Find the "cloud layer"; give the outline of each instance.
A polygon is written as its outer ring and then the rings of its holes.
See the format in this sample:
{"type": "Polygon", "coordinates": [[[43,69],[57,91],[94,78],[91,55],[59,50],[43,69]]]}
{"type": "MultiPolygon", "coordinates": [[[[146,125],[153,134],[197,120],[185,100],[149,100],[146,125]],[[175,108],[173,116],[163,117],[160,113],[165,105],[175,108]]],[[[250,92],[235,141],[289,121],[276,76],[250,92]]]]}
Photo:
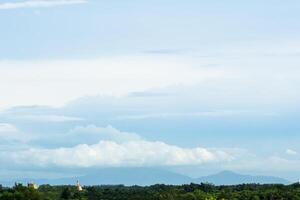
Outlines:
{"type": "Polygon", "coordinates": [[[87,60],[67,60],[45,61],[0,61],[1,69],[0,82],[0,92],[4,92],[3,97],[0,101],[0,108],[4,106],[29,105],[49,105],[60,106],[74,99],[87,95],[103,94],[108,95],[119,96],[126,95],[132,92],[148,90],[152,88],[158,88],[181,84],[191,84],[223,77],[223,69],[194,68],[181,59],[162,58],[162,57],[153,58],[149,56],[135,56],[131,57],[121,56],[123,57],[106,58],[87,60]],[[6,87],[1,86],[5,84],[11,84],[9,92],[6,87]],[[27,94],[13,92],[14,90],[23,91],[27,94]]]}

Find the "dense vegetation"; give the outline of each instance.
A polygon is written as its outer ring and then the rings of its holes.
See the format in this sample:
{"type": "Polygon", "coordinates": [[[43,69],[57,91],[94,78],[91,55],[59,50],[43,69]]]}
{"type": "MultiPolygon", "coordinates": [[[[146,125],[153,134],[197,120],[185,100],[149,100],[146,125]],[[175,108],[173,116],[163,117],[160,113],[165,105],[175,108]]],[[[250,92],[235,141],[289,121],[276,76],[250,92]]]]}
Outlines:
{"type": "Polygon", "coordinates": [[[269,185],[247,184],[231,186],[215,186],[208,184],[194,184],[178,186],[160,185],[155,185],[146,187],[134,186],[128,187],[120,185],[118,186],[94,186],[84,187],[84,191],[77,191],[76,186],[58,186],[42,185],[37,190],[23,186],[20,184],[16,185],[12,188],[0,187],[0,200],[128,200],[206,200],[236,200],[234,199],[251,200],[300,200],[300,183],[296,183],[288,186],[282,185],[269,185]]]}

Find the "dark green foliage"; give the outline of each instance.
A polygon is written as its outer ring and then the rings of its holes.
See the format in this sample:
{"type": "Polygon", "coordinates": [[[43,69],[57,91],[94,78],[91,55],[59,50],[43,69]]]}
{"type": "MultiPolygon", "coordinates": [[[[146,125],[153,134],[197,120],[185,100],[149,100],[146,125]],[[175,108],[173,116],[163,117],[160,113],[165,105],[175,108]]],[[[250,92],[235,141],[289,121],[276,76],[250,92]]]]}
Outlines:
{"type": "Polygon", "coordinates": [[[9,189],[3,188],[1,188],[0,199],[1,200],[40,200],[41,198],[40,193],[34,189],[25,187],[20,184],[16,184],[13,188],[7,188],[9,189]]]}
{"type": "Polygon", "coordinates": [[[12,188],[0,187],[0,200],[300,200],[300,184],[298,183],[286,186],[277,184],[271,185],[248,184],[229,186],[217,186],[201,183],[203,184],[193,184],[177,186],[167,185],[156,185],[144,187],[136,186],[127,187],[122,185],[110,186],[92,186],[84,187],[84,191],[77,191],[75,186],[56,186],[44,185],[40,186],[38,190],[22,186],[21,184],[17,184],[12,188]]]}
{"type": "Polygon", "coordinates": [[[65,187],[67,188],[64,188],[61,194],[61,199],[66,200],[67,200],[71,199],[72,193],[69,187],[65,187]]]}

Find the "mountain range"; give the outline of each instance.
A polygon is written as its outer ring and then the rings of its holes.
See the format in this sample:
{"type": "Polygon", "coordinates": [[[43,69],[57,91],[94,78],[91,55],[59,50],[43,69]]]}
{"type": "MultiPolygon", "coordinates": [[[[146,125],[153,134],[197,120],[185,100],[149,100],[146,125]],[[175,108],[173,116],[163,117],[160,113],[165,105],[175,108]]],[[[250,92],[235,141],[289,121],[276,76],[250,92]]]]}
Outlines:
{"type": "Polygon", "coordinates": [[[275,177],[269,176],[258,176],[244,175],[236,173],[229,171],[224,171],[214,174],[208,176],[204,176],[199,178],[193,178],[173,172],[167,170],[152,168],[109,168],[105,169],[102,169],[92,173],[87,174],[83,176],[69,178],[49,179],[26,179],[10,181],[1,181],[0,179],[0,184],[7,186],[10,186],[17,182],[26,184],[28,182],[34,182],[40,185],[42,184],[61,185],[74,185],[78,179],[84,185],[115,185],[119,184],[128,185],[141,185],[141,186],[157,184],[168,184],[177,185],[193,183],[210,183],[216,185],[233,185],[246,183],[250,183],[269,184],[273,183],[284,184],[289,184],[290,182],[282,178],[275,177]]]}
{"type": "Polygon", "coordinates": [[[281,184],[287,184],[291,183],[287,180],[282,178],[270,176],[259,176],[245,175],[236,173],[229,171],[222,171],[222,172],[215,174],[207,176],[202,177],[197,179],[196,178],[197,182],[205,182],[212,183],[215,185],[233,185],[247,183],[251,183],[268,184],[272,184],[276,183],[281,184]]]}

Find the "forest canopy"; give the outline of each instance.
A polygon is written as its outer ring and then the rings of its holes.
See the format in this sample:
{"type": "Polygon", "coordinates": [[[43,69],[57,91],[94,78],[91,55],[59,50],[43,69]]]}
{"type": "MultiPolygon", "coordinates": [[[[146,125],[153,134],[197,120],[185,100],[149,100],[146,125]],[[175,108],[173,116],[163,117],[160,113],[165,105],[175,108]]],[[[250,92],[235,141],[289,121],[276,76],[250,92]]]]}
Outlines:
{"type": "Polygon", "coordinates": [[[121,185],[109,186],[85,186],[82,191],[78,191],[76,186],[58,186],[42,185],[37,189],[36,189],[18,184],[11,188],[0,186],[0,200],[239,200],[237,199],[246,200],[300,200],[300,184],[297,183],[289,185],[273,184],[264,185],[256,184],[247,184],[228,186],[215,186],[211,184],[195,184],[191,183],[191,184],[177,186],[173,185],[160,185],[160,184],[142,187],[140,186],[125,186],[121,185]]]}

